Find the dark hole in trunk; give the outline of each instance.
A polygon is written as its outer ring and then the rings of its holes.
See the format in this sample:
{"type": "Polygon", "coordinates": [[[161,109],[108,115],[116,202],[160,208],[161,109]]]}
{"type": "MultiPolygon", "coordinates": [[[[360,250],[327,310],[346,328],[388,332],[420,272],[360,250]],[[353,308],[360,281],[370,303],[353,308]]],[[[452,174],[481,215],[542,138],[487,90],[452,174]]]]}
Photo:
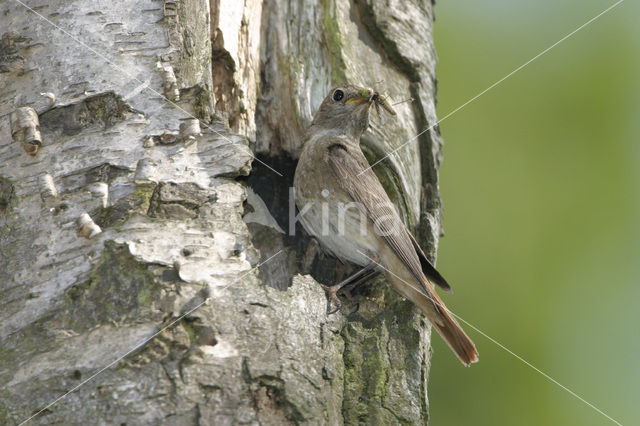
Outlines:
{"type": "MultiPolygon", "coordinates": [[[[260,251],[261,256],[260,277],[265,284],[280,290],[286,290],[291,284],[292,277],[296,274],[310,274],[318,281],[326,285],[334,285],[355,271],[354,265],[344,264],[332,256],[324,254],[323,249],[314,250],[309,247],[314,243],[298,221],[295,225],[295,231],[291,236],[289,231],[290,215],[290,208],[295,208],[290,196],[297,161],[285,154],[276,156],[257,155],[252,165],[252,171],[246,181],[248,187],[256,196],[250,195],[245,205],[245,220],[248,224],[254,246],[260,251]],[[257,223],[256,218],[264,223],[264,209],[277,223],[279,230],[271,224],[257,223]],[[267,164],[284,176],[279,176],[259,161],[267,164]],[[283,251],[268,262],[279,250],[283,251]],[[260,200],[265,203],[260,207],[260,200]]],[[[299,212],[295,209],[295,216],[299,212]]]]}

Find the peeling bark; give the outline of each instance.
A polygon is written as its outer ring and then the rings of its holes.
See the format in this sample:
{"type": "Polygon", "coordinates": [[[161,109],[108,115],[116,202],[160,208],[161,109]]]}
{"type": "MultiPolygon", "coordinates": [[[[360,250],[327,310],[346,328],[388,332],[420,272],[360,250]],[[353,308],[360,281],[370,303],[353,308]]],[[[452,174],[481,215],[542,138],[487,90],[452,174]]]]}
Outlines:
{"type": "MultiPolygon", "coordinates": [[[[213,0],[102,2],[55,0],[30,7],[67,32],[62,32],[18,4],[5,1],[0,10],[0,192],[0,424],[19,423],[46,407],[33,422],[45,424],[355,424],[359,423],[424,424],[428,419],[427,383],[430,353],[430,327],[409,302],[402,300],[379,278],[355,290],[340,314],[326,316],[326,298],[316,280],[332,283],[351,268],[315,251],[300,227],[294,237],[277,231],[276,226],[249,220],[266,207],[283,231],[289,228],[289,191],[304,130],[329,88],[345,81],[385,89],[395,101],[412,96],[417,102],[397,105],[398,119],[379,124],[361,140],[366,154],[373,163],[435,122],[435,55],[431,35],[433,8],[430,1],[394,2],[387,6],[372,0],[237,1],[213,0]],[[27,109],[39,122],[11,119],[27,109]],[[34,133],[40,137],[36,153],[26,150],[34,133]],[[50,407],[51,401],[71,390],[76,390],[50,407]]],[[[374,168],[407,223],[434,258],[442,223],[437,177],[442,143],[436,126],[374,168]]]]}

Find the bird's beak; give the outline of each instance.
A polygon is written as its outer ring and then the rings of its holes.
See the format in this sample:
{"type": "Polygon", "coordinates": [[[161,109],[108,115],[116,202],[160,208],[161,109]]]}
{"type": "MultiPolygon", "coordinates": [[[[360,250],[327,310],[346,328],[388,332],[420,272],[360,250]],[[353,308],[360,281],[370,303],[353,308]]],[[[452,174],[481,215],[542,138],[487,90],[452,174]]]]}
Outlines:
{"type": "Polygon", "coordinates": [[[371,105],[372,101],[372,94],[368,93],[369,92],[364,89],[360,91],[359,96],[350,99],[345,102],[345,104],[355,103],[357,105],[361,105],[366,104],[371,105]]]}
{"type": "Polygon", "coordinates": [[[357,105],[361,105],[366,103],[370,103],[370,97],[366,96],[357,96],[359,97],[352,98],[346,101],[345,103],[347,104],[354,103],[357,105]]]}

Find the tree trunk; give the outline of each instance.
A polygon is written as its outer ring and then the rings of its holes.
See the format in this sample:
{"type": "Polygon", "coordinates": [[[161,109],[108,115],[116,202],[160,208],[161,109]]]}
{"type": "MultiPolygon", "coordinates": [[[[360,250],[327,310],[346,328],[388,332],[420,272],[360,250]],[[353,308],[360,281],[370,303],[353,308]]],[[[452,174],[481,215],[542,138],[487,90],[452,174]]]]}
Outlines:
{"type": "MultiPolygon", "coordinates": [[[[28,419],[41,424],[354,424],[358,423],[419,424],[428,421],[427,382],[430,352],[430,327],[412,305],[394,294],[380,277],[355,290],[339,314],[326,315],[327,300],[316,279],[332,283],[351,268],[310,249],[314,247],[298,226],[289,236],[289,191],[304,129],[331,86],[346,82],[385,89],[395,101],[411,97],[416,100],[396,106],[398,117],[383,124],[374,116],[375,129],[363,136],[362,147],[372,163],[435,123],[435,56],[431,33],[433,7],[430,1],[320,0],[210,0],[105,2],[49,0],[29,3],[30,10],[14,0],[0,5],[0,340],[0,424],[14,424],[28,419]],[[278,226],[260,219],[271,215],[278,222],[278,226]]],[[[437,178],[441,141],[436,125],[374,168],[404,218],[430,255],[434,257],[442,221],[437,178]]]]}

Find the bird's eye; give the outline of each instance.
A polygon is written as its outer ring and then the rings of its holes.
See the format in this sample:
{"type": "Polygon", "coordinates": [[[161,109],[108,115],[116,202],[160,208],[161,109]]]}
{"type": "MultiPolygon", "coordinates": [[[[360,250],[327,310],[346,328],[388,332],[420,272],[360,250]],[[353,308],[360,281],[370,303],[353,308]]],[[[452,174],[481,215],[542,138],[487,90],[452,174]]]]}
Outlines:
{"type": "Polygon", "coordinates": [[[338,90],[335,91],[333,95],[333,100],[335,101],[339,101],[343,99],[344,95],[343,91],[338,89],[338,90]]]}

